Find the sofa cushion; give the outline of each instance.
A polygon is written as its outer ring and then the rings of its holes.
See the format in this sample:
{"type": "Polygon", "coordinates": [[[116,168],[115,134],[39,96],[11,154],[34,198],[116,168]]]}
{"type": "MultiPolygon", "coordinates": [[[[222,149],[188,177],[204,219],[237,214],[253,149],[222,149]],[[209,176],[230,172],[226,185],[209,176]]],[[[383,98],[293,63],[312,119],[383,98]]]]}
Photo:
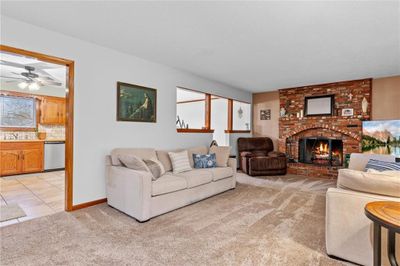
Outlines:
{"type": "Polygon", "coordinates": [[[149,159],[156,158],[156,154],[155,149],[149,148],[116,148],[111,151],[111,160],[113,165],[117,166],[121,165],[121,164],[118,157],[122,155],[133,155],[138,157],[142,159],[149,159]]]}
{"type": "Polygon", "coordinates": [[[338,187],[363,192],[376,194],[388,196],[400,197],[400,172],[391,171],[391,173],[371,173],[360,171],[348,169],[340,169],[339,172],[337,184],[338,187]]]}
{"type": "Polygon", "coordinates": [[[194,167],[194,165],[193,154],[197,154],[204,155],[208,153],[208,148],[205,146],[199,146],[197,147],[190,148],[187,150],[188,152],[189,159],[190,165],[193,169],[194,167]]]}
{"type": "Polygon", "coordinates": [[[214,168],[206,169],[211,172],[213,177],[213,181],[221,180],[222,179],[233,176],[233,169],[230,167],[217,167],[215,168],[214,168]]]}
{"type": "Polygon", "coordinates": [[[171,173],[167,173],[154,181],[152,181],[152,196],[155,196],[185,189],[187,188],[187,182],[185,178],[174,175],[171,174],[171,173]]]}
{"type": "Polygon", "coordinates": [[[176,174],[173,175],[185,178],[187,182],[187,187],[190,188],[198,186],[212,182],[213,177],[211,172],[207,169],[196,169],[182,173],[176,174]]]}
{"type": "Polygon", "coordinates": [[[230,150],[232,149],[228,146],[212,146],[210,149],[210,153],[214,153],[216,154],[216,158],[217,166],[220,167],[226,167],[230,154],[230,150]]]}

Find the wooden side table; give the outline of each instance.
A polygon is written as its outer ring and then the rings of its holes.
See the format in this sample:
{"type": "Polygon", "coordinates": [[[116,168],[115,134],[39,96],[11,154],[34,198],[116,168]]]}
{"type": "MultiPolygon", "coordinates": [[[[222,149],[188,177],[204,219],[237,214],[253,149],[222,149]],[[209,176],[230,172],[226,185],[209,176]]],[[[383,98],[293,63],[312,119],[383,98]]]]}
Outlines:
{"type": "Polygon", "coordinates": [[[395,235],[396,233],[400,234],[400,202],[386,201],[377,201],[366,204],[365,209],[365,214],[369,219],[373,221],[374,225],[373,242],[373,266],[381,266],[381,226],[385,227],[388,231],[388,256],[391,266],[398,266],[395,255],[396,250],[395,246],[396,242],[395,235]]]}

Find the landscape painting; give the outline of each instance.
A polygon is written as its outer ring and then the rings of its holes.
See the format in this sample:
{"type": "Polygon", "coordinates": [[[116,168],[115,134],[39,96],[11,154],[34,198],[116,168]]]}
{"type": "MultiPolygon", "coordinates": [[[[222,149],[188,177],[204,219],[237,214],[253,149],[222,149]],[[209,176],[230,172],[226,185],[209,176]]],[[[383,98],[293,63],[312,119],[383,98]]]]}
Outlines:
{"type": "Polygon", "coordinates": [[[117,120],[120,121],[147,122],[156,122],[156,107],[157,93],[156,89],[149,88],[136,85],[119,82],[117,84],[117,120]]]}
{"type": "Polygon", "coordinates": [[[390,154],[400,158],[400,120],[383,120],[381,121],[364,121],[363,126],[362,149],[363,153],[386,154],[390,154]]]}

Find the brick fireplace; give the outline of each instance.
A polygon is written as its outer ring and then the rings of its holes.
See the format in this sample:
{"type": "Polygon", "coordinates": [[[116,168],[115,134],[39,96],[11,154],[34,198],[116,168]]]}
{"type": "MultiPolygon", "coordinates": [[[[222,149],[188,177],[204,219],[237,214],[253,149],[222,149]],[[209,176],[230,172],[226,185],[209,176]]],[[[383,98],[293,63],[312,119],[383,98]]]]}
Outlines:
{"type": "Polygon", "coordinates": [[[372,83],[371,79],[358,80],[334,83],[279,90],[280,106],[286,109],[287,115],[279,119],[279,151],[286,153],[292,157],[293,161],[288,164],[288,172],[290,173],[316,177],[336,178],[338,169],[342,168],[346,155],[361,151],[361,143],[362,121],[370,119],[371,109],[371,87],[372,83]],[[334,106],[333,115],[313,116],[298,117],[300,113],[304,112],[305,97],[312,96],[322,96],[325,95],[334,95],[334,106]],[[342,109],[347,109],[349,108],[353,109],[353,115],[349,116],[342,116],[342,109]],[[364,96],[369,104],[366,112],[362,112],[362,103],[364,96]],[[303,152],[308,152],[308,155],[304,155],[303,152]]]}

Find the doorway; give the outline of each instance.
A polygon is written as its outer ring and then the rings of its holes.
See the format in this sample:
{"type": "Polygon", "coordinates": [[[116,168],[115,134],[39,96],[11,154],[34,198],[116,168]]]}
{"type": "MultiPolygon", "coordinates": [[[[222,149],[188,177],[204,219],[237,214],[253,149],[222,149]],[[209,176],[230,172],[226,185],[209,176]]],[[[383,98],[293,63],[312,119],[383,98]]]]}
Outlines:
{"type": "MultiPolygon", "coordinates": [[[[24,174],[9,184],[30,190],[33,180],[32,176],[36,176],[43,186],[47,182],[56,187],[63,189],[64,197],[64,206],[57,207],[66,211],[73,211],[73,113],[74,91],[74,61],[25,50],[3,45],[0,45],[1,54],[17,56],[39,61],[37,65],[33,63],[24,65],[22,71],[10,71],[7,79],[2,76],[1,96],[8,97],[1,100],[10,102],[17,101],[23,98],[28,100],[18,103],[30,106],[29,99],[34,99],[32,103],[34,116],[33,122],[28,119],[23,120],[20,127],[17,135],[6,135],[2,133],[16,129],[2,124],[0,131],[2,135],[2,140],[0,140],[1,150],[9,149],[9,159],[8,164],[2,162],[0,172],[2,177],[7,176],[4,180],[11,179],[16,169],[24,174]],[[60,83],[57,78],[56,67],[49,67],[46,73],[40,70],[39,64],[49,66],[53,65],[65,68],[65,74],[60,83]],[[64,96],[58,95],[47,95],[45,89],[60,86],[61,82],[64,86],[64,96]],[[13,78],[20,89],[25,89],[28,93],[15,90],[11,92],[7,91],[8,86],[4,86],[5,82],[13,83],[13,78]],[[65,156],[64,165],[60,165],[60,161],[56,156],[61,154],[65,156]],[[13,138],[19,141],[13,142],[4,138],[13,138]],[[29,146],[25,146],[26,140],[30,140],[29,146]],[[57,139],[57,136],[64,136],[65,139],[57,139]],[[40,147],[41,140],[45,140],[42,147],[40,147]],[[47,136],[40,135],[47,131],[47,136]],[[41,87],[45,88],[39,93],[41,87]],[[46,116],[40,115],[46,112],[46,116]],[[28,123],[34,123],[33,127],[28,123]],[[32,96],[26,97],[27,93],[32,96]],[[57,127],[62,124],[66,126],[57,127]],[[31,136],[37,136],[37,143],[35,137],[31,136]],[[53,75],[44,75],[49,73],[53,75]]],[[[8,65],[9,69],[22,67],[16,64],[13,66],[9,61],[8,65]]],[[[7,203],[1,197],[2,204],[7,203]]],[[[2,67],[7,64],[2,60],[2,67]]]]}

